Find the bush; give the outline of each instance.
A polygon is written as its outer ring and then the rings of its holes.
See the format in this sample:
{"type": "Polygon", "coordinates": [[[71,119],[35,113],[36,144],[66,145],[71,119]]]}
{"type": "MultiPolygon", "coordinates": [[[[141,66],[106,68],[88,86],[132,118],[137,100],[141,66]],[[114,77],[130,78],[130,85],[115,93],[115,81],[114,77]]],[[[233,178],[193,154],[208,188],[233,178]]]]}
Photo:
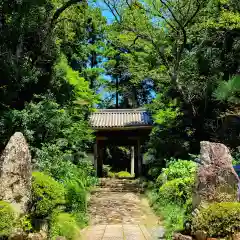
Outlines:
{"type": "Polygon", "coordinates": [[[30,216],[29,215],[25,215],[19,218],[15,227],[19,229],[21,229],[25,232],[30,232],[33,228],[32,224],[32,220],[30,216]]]}
{"type": "Polygon", "coordinates": [[[85,214],[87,207],[87,193],[83,186],[80,182],[80,179],[77,183],[77,181],[70,181],[66,182],[66,193],[67,191],[66,198],[66,206],[68,211],[75,212],[84,212],[85,214]]]}
{"type": "Polygon", "coordinates": [[[115,173],[110,171],[108,174],[109,179],[110,178],[114,178],[116,174],[115,173]]]}
{"type": "Polygon", "coordinates": [[[74,216],[68,213],[54,213],[51,219],[50,226],[50,238],[54,240],[55,240],[57,236],[62,236],[69,240],[79,239],[80,231],[74,216]]]}
{"type": "Polygon", "coordinates": [[[116,177],[119,178],[132,178],[133,177],[130,173],[125,171],[121,171],[121,172],[116,173],[116,177]]]}
{"type": "Polygon", "coordinates": [[[45,217],[49,215],[55,208],[61,205],[65,204],[65,190],[62,184],[61,184],[57,182],[51,177],[43,173],[39,172],[35,172],[31,175],[33,175],[32,186],[32,194],[34,211],[34,215],[36,215],[36,217],[45,217]]]}
{"type": "Polygon", "coordinates": [[[148,171],[148,175],[152,178],[151,179],[155,180],[153,179],[157,179],[157,178],[161,172],[161,167],[153,166],[155,167],[151,167],[148,171]]]}
{"type": "Polygon", "coordinates": [[[13,229],[13,225],[15,218],[15,214],[13,209],[9,203],[2,201],[0,201],[0,238],[3,237],[8,236],[10,234],[13,229]]]}
{"type": "Polygon", "coordinates": [[[191,198],[192,194],[192,191],[194,183],[195,182],[193,177],[189,177],[185,178],[179,178],[169,181],[168,181],[160,187],[159,191],[160,197],[172,203],[175,203],[181,205],[185,204],[188,199],[191,198]]]}
{"type": "Polygon", "coordinates": [[[171,239],[174,232],[174,231],[178,230],[182,230],[184,226],[184,219],[185,217],[184,212],[184,208],[178,205],[173,203],[169,203],[169,202],[159,197],[156,192],[152,191],[149,193],[150,202],[153,208],[157,214],[158,215],[162,218],[164,224],[165,232],[165,238],[170,240],[171,239]]]}
{"type": "Polygon", "coordinates": [[[221,203],[215,203],[211,204],[206,208],[202,208],[196,217],[193,218],[193,228],[195,231],[198,230],[202,230],[207,232],[210,238],[211,237],[225,237],[229,236],[236,231],[240,231],[240,203],[234,202],[225,202],[221,203]]]}
{"type": "Polygon", "coordinates": [[[108,165],[103,165],[103,167],[102,171],[103,177],[108,177],[109,171],[110,173],[111,167],[108,165]]]}
{"type": "Polygon", "coordinates": [[[184,160],[178,160],[176,161],[171,161],[168,165],[168,167],[163,169],[161,174],[159,175],[157,179],[157,183],[161,185],[162,184],[167,181],[170,181],[179,178],[192,177],[196,171],[197,164],[195,162],[184,160]]]}
{"type": "Polygon", "coordinates": [[[84,212],[76,212],[74,213],[73,214],[73,215],[76,221],[79,228],[83,228],[87,226],[88,224],[89,219],[87,214],[84,212]]]}

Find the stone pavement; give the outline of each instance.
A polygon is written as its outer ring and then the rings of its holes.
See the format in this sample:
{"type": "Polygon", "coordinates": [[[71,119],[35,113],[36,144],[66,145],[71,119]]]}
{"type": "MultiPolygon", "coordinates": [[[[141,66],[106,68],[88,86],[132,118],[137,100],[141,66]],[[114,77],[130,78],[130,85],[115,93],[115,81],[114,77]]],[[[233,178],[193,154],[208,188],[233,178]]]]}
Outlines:
{"type": "Polygon", "coordinates": [[[116,180],[105,180],[102,180],[101,187],[94,191],[91,196],[89,210],[90,222],[90,226],[82,231],[82,240],[156,240],[162,239],[164,234],[164,230],[157,216],[153,212],[148,203],[147,199],[140,192],[135,182],[116,180]]]}
{"type": "Polygon", "coordinates": [[[146,229],[145,226],[141,225],[124,225],[118,224],[116,225],[99,225],[93,226],[88,229],[85,230],[84,239],[89,240],[152,240],[152,238],[146,229]]]}

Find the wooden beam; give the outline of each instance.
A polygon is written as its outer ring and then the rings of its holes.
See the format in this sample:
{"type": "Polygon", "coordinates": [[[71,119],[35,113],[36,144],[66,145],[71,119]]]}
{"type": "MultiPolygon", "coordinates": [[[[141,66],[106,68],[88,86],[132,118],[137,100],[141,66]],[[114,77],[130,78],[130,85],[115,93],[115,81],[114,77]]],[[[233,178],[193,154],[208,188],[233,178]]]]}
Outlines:
{"type": "Polygon", "coordinates": [[[104,155],[103,157],[104,153],[103,155],[104,149],[104,142],[102,141],[98,141],[97,152],[98,152],[97,165],[97,173],[98,177],[102,177],[103,173],[103,159],[104,155]]]}
{"type": "Polygon", "coordinates": [[[98,171],[97,166],[98,168],[98,156],[97,145],[98,141],[96,141],[96,143],[94,145],[94,161],[95,175],[97,176],[98,171]]]}
{"type": "Polygon", "coordinates": [[[147,129],[151,129],[154,127],[150,125],[150,126],[148,125],[146,126],[132,126],[116,127],[108,127],[94,128],[93,126],[93,130],[101,132],[102,131],[123,131],[136,130],[147,129]]]}
{"type": "Polygon", "coordinates": [[[135,174],[135,167],[134,162],[135,164],[134,150],[134,146],[132,146],[131,149],[131,175],[134,176],[135,174]]]}
{"type": "Polygon", "coordinates": [[[142,172],[142,163],[141,148],[141,144],[140,139],[138,139],[137,144],[137,154],[138,168],[138,176],[141,176],[142,172]]]}
{"type": "Polygon", "coordinates": [[[96,136],[96,139],[99,140],[108,140],[108,137],[102,136],[96,136]]]}

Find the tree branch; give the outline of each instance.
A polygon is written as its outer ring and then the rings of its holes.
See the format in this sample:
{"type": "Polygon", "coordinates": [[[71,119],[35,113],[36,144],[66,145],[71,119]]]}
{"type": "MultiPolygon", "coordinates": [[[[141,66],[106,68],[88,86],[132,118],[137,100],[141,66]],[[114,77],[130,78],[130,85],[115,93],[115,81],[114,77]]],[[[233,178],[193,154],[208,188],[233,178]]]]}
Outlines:
{"type": "Polygon", "coordinates": [[[184,25],[185,28],[196,16],[200,10],[201,6],[201,2],[200,4],[199,0],[197,0],[197,4],[198,2],[197,7],[197,8],[195,12],[193,14],[186,22],[184,25]]]}
{"type": "Polygon", "coordinates": [[[86,3],[86,0],[70,0],[67,2],[55,11],[55,12],[51,20],[50,26],[50,30],[51,30],[58,19],[63,12],[68,8],[73,5],[80,3],[86,3]]]}
{"type": "Polygon", "coordinates": [[[121,17],[118,11],[116,10],[116,6],[111,5],[109,1],[105,0],[104,1],[105,5],[106,4],[110,11],[113,15],[116,21],[120,24],[121,22],[121,17]]]}
{"type": "Polygon", "coordinates": [[[165,16],[164,18],[164,16],[158,9],[154,2],[152,2],[153,6],[155,9],[159,14],[158,16],[164,20],[174,31],[178,31],[177,30],[166,18],[165,16]]]}

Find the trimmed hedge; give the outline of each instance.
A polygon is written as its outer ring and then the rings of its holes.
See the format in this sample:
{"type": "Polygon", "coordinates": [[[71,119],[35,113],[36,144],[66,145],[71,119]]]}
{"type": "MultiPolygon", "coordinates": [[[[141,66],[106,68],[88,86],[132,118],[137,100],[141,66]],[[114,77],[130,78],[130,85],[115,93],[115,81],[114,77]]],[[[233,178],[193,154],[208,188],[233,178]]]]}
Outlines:
{"type": "Polygon", "coordinates": [[[34,211],[35,216],[38,217],[46,217],[50,215],[55,208],[61,205],[65,204],[65,191],[64,186],[56,181],[51,177],[43,173],[39,172],[33,172],[32,187],[32,196],[34,211]]]}
{"type": "Polygon", "coordinates": [[[194,231],[201,230],[206,231],[210,238],[211,237],[226,237],[240,230],[240,203],[234,202],[224,202],[222,203],[215,203],[211,204],[206,208],[202,208],[197,216],[193,218],[193,227],[194,231]]]}
{"type": "Polygon", "coordinates": [[[159,188],[159,191],[160,197],[164,199],[169,202],[182,205],[185,204],[188,199],[190,199],[192,195],[192,191],[195,181],[193,177],[188,177],[186,178],[179,178],[169,181],[168,181],[159,188]]]}

